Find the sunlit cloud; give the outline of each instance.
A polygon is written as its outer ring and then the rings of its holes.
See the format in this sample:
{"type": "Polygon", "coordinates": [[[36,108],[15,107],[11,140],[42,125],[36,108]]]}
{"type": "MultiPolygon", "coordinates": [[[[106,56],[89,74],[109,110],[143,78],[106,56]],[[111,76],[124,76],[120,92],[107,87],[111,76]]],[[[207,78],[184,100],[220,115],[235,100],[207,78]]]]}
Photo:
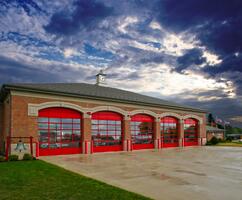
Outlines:
{"type": "Polygon", "coordinates": [[[128,31],[126,29],[127,27],[138,22],[138,18],[133,16],[129,16],[124,19],[121,19],[118,26],[118,30],[123,33],[127,33],[128,31]]]}
{"type": "Polygon", "coordinates": [[[204,50],[203,53],[203,57],[205,57],[207,61],[207,64],[212,65],[212,66],[220,64],[222,61],[217,55],[213,54],[206,50],[204,50]]]}
{"type": "MultiPolygon", "coordinates": [[[[222,110],[217,108],[217,102],[234,102],[233,114],[237,112],[242,108],[241,50],[242,38],[240,32],[242,23],[233,23],[242,20],[234,14],[242,12],[232,12],[230,6],[226,6],[230,12],[228,16],[225,9],[219,9],[225,12],[224,16],[218,12],[207,13],[199,7],[197,13],[190,16],[192,12],[183,12],[182,8],[190,5],[197,6],[191,1],[187,1],[183,4],[172,4],[172,8],[166,5],[173,1],[153,1],[148,3],[136,1],[89,1],[85,4],[78,0],[65,0],[53,2],[43,0],[39,1],[33,1],[35,6],[29,5],[29,1],[9,1],[8,7],[0,6],[0,81],[19,82],[33,81],[82,82],[95,83],[95,75],[101,69],[106,69],[108,86],[129,90],[162,98],[174,100],[178,102],[187,102],[199,107],[209,108],[213,111],[222,110]],[[35,71],[41,71],[37,80],[32,78],[35,71]],[[93,12],[86,12],[89,8],[93,12]],[[79,15],[81,11],[81,19],[79,15]]],[[[227,3],[223,2],[216,7],[227,3]]]]}
{"type": "Polygon", "coordinates": [[[77,53],[74,49],[68,48],[64,50],[63,53],[66,59],[67,58],[72,57],[72,56],[77,54],[77,53]]]}
{"type": "Polygon", "coordinates": [[[191,34],[190,39],[186,39],[189,37],[183,38],[186,36],[182,34],[179,35],[167,32],[166,36],[163,41],[163,44],[165,48],[165,52],[168,54],[170,54],[176,56],[182,56],[185,50],[193,49],[193,48],[197,46],[195,45],[199,42],[195,40],[194,36],[192,36],[191,34]]]}
{"type": "Polygon", "coordinates": [[[230,120],[235,121],[241,123],[242,123],[242,116],[236,116],[231,118],[230,119],[230,120]]]}
{"type": "Polygon", "coordinates": [[[161,26],[158,22],[152,21],[149,26],[153,29],[156,29],[162,31],[163,30],[161,26]]]}

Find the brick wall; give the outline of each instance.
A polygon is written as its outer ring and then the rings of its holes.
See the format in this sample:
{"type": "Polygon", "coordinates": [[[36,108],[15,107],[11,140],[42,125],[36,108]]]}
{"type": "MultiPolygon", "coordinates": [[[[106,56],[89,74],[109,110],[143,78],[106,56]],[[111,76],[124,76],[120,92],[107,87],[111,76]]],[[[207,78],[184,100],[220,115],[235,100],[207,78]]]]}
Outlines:
{"type": "MultiPolygon", "coordinates": [[[[111,105],[107,102],[94,103],[90,101],[83,102],[79,102],[75,100],[71,101],[72,100],[63,100],[61,96],[58,99],[56,95],[55,99],[50,98],[32,97],[28,96],[12,95],[11,99],[12,121],[11,122],[12,127],[11,132],[12,136],[18,137],[21,136],[34,136],[34,141],[38,141],[38,135],[37,116],[28,116],[28,103],[37,104],[48,102],[54,102],[58,101],[71,103],[80,106],[84,108],[93,108],[99,106],[103,106],[105,105],[107,106],[111,105]]],[[[4,107],[4,136],[8,135],[7,134],[7,128],[10,124],[9,120],[10,116],[9,108],[10,104],[6,104],[4,107]]],[[[84,134],[81,138],[85,140],[90,140],[91,138],[90,123],[90,119],[84,119],[85,136],[84,134]]],[[[130,111],[139,109],[143,108],[141,106],[140,108],[128,106],[124,105],[116,105],[114,106],[122,109],[126,111],[130,111]]],[[[201,133],[200,137],[206,138],[205,125],[206,124],[202,124],[201,129],[200,128],[201,133]]],[[[158,114],[165,112],[169,112],[167,109],[162,112],[163,110],[147,109],[147,107],[143,109],[152,111],[158,114]]],[[[205,123],[205,114],[198,113],[197,116],[202,117],[205,123]]],[[[185,112],[181,113],[180,111],[179,115],[183,115],[192,114],[185,112]]],[[[175,113],[177,112],[174,109],[169,111],[175,113]]],[[[125,139],[130,139],[129,136],[125,139]]],[[[129,123],[127,123],[126,126],[127,127],[129,123]]]]}
{"type": "Polygon", "coordinates": [[[6,142],[6,138],[9,133],[11,129],[11,121],[10,119],[11,115],[10,111],[11,99],[9,98],[7,98],[3,103],[1,106],[0,110],[0,121],[1,125],[0,130],[0,150],[3,151],[5,142],[6,142]]]}
{"type": "Polygon", "coordinates": [[[214,137],[216,137],[218,139],[224,139],[224,133],[222,132],[208,132],[207,135],[207,141],[209,141],[214,137]]]}

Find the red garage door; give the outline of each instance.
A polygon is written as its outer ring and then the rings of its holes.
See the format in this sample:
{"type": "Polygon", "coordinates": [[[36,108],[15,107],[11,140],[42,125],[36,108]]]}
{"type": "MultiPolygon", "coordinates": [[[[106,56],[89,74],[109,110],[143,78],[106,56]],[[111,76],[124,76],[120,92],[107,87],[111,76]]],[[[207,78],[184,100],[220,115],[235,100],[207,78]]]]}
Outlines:
{"type": "Polygon", "coordinates": [[[177,147],[179,146],[178,133],[178,120],[176,118],[172,117],[165,117],[163,118],[162,118],[160,123],[161,135],[162,147],[177,147]]]}
{"type": "Polygon", "coordinates": [[[190,119],[185,119],[184,122],[184,146],[194,146],[198,145],[198,121],[196,119],[188,118],[190,119]]]}
{"type": "Polygon", "coordinates": [[[122,115],[119,114],[114,112],[110,112],[106,111],[107,112],[97,112],[93,114],[92,115],[92,125],[91,129],[92,133],[93,151],[94,152],[99,152],[118,151],[122,151],[122,115]]]}
{"type": "Polygon", "coordinates": [[[134,150],[143,149],[149,149],[154,148],[153,131],[153,122],[154,122],[152,117],[147,115],[142,114],[138,114],[131,117],[131,129],[132,143],[132,147],[134,150]]]}
{"type": "Polygon", "coordinates": [[[40,156],[49,155],[74,154],[77,153],[81,153],[81,124],[82,114],[77,111],[71,109],[63,108],[59,108],[49,108],[43,109],[39,111],[38,123],[39,141],[39,152],[40,156]]]}

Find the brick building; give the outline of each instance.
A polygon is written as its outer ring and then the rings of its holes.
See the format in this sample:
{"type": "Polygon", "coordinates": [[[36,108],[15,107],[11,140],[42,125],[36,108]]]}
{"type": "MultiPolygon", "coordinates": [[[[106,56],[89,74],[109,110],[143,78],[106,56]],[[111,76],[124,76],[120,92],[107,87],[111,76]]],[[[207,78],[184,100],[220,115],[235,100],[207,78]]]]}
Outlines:
{"type": "MultiPolygon", "coordinates": [[[[173,147],[181,147],[202,145],[206,143],[206,121],[205,116],[206,112],[197,108],[188,107],[160,99],[101,85],[105,83],[104,74],[100,73],[97,76],[97,84],[71,83],[41,84],[6,84],[2,86],[0,96],[1,101],[0,108],[0,143],[2,149],[6,147],[6,140],[7,136],[19,138],[33,136],[34,146],[36,156],[82,153],[88,154],[90,153],[112,151],[129,151],[143,149],[157,149],[173,147]]],[[[13,144],[18,142],[13,140],[13,144]]],[[[10,147],[10,151],[14,151],[10,147]]]]}
{"type": "Polygon", "coordinates": [[[223,140],[225,139],[225,129],[220,129],[216,127],[208,126],[206,126],[207,137],[207,141],[210,141],[213,137],[217,137],[215,138],[223,140]]]}

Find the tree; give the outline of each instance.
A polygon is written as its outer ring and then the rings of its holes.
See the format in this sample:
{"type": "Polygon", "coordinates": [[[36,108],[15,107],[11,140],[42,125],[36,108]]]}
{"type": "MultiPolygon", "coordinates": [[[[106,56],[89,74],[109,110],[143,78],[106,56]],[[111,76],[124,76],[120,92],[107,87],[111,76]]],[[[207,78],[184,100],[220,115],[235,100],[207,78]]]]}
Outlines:
{"type": "Polygon", "coordinates": [[[220,124],[217,124],[217,127],[220,129],[224,129],[224,126],[220,124]]]}
{"type": "Polygon", "coordinates": [[[215,121],[215,120],[212,114],[213,113],[209,113],[208,118],[208,124],[211,125],[216,122],[215,121]]]}

